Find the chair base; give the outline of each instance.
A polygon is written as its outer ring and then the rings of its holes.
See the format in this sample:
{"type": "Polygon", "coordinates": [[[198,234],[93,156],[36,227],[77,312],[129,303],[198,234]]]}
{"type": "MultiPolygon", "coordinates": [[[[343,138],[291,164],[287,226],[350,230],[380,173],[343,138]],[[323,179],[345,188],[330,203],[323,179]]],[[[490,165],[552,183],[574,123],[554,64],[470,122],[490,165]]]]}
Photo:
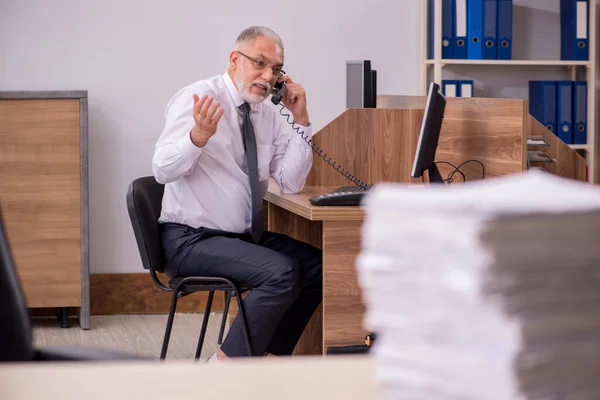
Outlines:
{"type": "Polygon", "coordinates": [[[203,346],[207,329],[215,291],[225,291],[225,306],[219,334],[218,343],[222,345],[223,335],[231,297],[233,294],[237,298],[240,316],[242,320],[247,352],[250,357],[252,353],[251,343],[247,320],[240,289],[233,283],[225,278],[203,277],[187,277],[183,279],[179,278],[174,282],[169,282],[169,286],[174,283],[173,294],[163,341],[160,358],[162,360],[166,359],[167,352],[176,310],[178,299],[195,292],[204,291],[208,291],[209,293],[194,359],[198,362],[203,346]]]}
{"type": "Polygon", "coordinates": [[[226,291],[225,294],[223,317],[222,321],[217,342],[217,344],[221,345],[223,340],[224,331],[225,329],[227,316],[228,314],[231,297],[231,291],[226,291]]]}

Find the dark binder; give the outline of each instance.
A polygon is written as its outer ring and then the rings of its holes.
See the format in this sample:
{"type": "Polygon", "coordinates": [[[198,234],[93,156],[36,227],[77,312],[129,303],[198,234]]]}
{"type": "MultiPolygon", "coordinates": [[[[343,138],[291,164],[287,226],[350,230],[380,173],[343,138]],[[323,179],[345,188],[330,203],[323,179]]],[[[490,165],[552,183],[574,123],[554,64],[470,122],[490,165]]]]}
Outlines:
{"type": "Polygon", "coordinates": [[[589,33],[589,0],[560,0],[561,45],[561,60],[589,60],[589,55],[588,39],[589,33]]]}
{"type": "Polygon", "coordinates": [[[447,97],[459,97],[459,89],[458,85],[459,81],[457,80],[443,80],[442,83],[442,93],[447,97]]]}
{"type": "MultiPolygon", "coordinates": [[[[454,6],[455,0],[442,0],[442,59],[453,59],[454,29],[454,20],[453,16],[454,12],[454,6]]],[[[429,40],[428,59],[434,59],[434,46],[435,36],[434,27],[435,15],[434,6],[435,0],[429,0],[429,13],[428,24],[429,40]]]]}
{"type": "Polygon", "coordinates": [[[557,81],[557,135],[565,144],[573,144],[573,81],[557,81]]]}
{"type": "Polygon", "coordinates": [[[498,0],[484,0],[483,25],[483,34],[482,59],[497,59],[498,54],[497,51],[497,16],[498,0]]]}
{"type": "Polygon", "coordinates": [[[498,4],[497,19],[498,19],[497,26],[498,32],[497,37],[498,59],[504,60],[508,60],[512,59],[512,31],[513,9],[513,0],[498,0],[498,4]]]}
{"type": "Polygon", "coordinates": [[[467,51],[468,55],[468,59],[482,59],[483,53],[483,38],[484,4],[484,0],[467,0],[467,34],[469,39],[467,51]]]}
{"type": "Polygon", "coordinates": [[[529,81],[529,113],[548,129],[556,134],[557,130],[556,128],[557,116],[556,111],[557,81],[529,81]]]}
{"type": "Polygon", "coordinates": [[[467,0],[453,0],[453,15],[454,37],[453,55],[454,59],[468,59],[468,53],[467,16],[467,0]]]}
{"type": "Polygon", "coordinates": [[[588,108],[587,81],[574,81],[574,93],[573,98],[574,102],[573,107],[574,116],[573,143],[576,144],[587,144],[587,110],[588,108]]]}
{"type": "Polygon", "coordinates": [[[473,80],[459,80],[458,83],[458,97],[473,97],[474,91],[474,84],[473,80]]]}

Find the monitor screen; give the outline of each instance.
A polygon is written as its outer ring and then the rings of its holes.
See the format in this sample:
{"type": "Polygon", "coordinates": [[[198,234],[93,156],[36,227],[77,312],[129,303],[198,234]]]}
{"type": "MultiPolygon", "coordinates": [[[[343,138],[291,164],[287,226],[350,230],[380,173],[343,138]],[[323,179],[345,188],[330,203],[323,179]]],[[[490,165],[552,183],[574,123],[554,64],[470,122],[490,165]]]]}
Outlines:
{"type": "Polygon", "coordinates": [[[430,85],[426,103],[424,115],[422,121],[419,139],[415,153],[414,162],[411,176],[417,178],[423,176],[427,170],[430,183],[442,183],[444,182],[435,163],[435,157],[441,128],[444,115],[446,100],[440,90],[440,86],[433,81],[430,85]]]}

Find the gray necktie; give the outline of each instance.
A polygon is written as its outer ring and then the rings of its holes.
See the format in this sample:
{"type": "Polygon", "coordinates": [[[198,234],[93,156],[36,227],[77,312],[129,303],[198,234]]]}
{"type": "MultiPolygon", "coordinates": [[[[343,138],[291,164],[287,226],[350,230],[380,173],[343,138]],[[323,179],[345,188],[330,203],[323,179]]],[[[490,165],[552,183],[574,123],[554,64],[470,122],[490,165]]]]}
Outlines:
{"type": "Polygon", "coordinates": [[[259,182],[258,170],[257,149],[255,134],[250,118],[250,107],[248,103],[244,103],[239,107],[243,112],[242,129],[244,144],[246,151],[248,172],[250,180],[252,203],[252,213],[251,234],[254,241],[258,243],[263,233],[264,228],[262,191],[259,182]]]}

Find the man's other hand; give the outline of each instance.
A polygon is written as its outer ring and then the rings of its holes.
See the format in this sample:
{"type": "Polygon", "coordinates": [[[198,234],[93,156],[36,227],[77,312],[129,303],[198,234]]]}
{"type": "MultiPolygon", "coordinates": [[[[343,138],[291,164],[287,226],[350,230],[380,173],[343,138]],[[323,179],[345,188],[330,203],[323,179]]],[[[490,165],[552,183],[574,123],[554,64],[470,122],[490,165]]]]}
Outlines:
{"type": "Polygon", "coordinates": [[[195,93],[193,96],[194,101],[193,116],[196,124],[190,133],[190,137],[193,143],[198,147],[204,147],[210,138],[216,133],[217,125],[224,112],[218,101],[214,101],[214,97],[206,95],[206,94],[199,98],[195,93]]]}

